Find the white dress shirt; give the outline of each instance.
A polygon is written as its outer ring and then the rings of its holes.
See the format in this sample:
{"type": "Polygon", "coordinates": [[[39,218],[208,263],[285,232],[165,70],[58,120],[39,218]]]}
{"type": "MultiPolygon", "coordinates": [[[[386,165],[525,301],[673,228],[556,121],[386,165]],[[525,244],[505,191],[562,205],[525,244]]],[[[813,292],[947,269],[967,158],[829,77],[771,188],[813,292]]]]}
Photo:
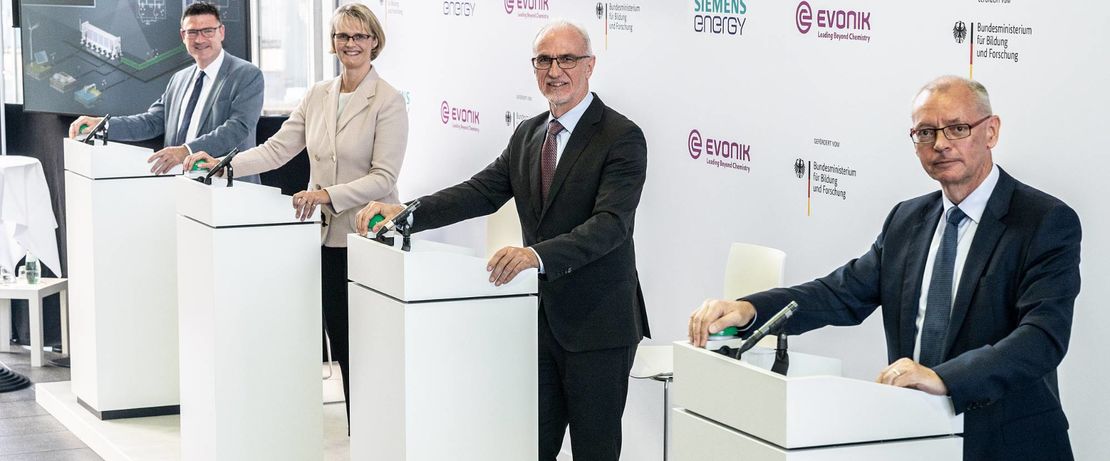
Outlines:
{"type": "MultiPolygon", "coordinates": [[[[198,136],[197,132],[201,123],[200,120],[206,102],[210,94],[215,81],[224,60],[225,53],[222,49],[218,56],[204,69],[197,68],[190,80],[186,91],[180,105],[181,110],[178,115],[178,127],[183,126],[186,107],[192,95],[196,82],[198,76],[197,72],[203,72],[205,76],[197,104],[191,117],[190,126],[186,134],[184,142],[188,148],[187,143],[195,140],[198,136]]],[[[209,153],[213,155],[221,155],[224,153],[209,153]]],[[[192,149],[188,150],[192,155],[192,149]]]]}
{"type": "MultiPolygon", "coordinates": [[[[991,171],[982,183],[957,206],[968,216],[958,224],[957,247],[954,264],[951,299],[954,301],[971,244],[988,201],[996,186],[1000,175],[998,165],[993,165],[991,171]]],[[[953,203],[942,193],[943,210],[934,233],[927,257],[922,280],[918,312],[915,322],[916,334],[913,359],[919,361],[921,346],[921,333],[926,312],[928,295],[935,258],[941,242],[944,228],[947,222],[945,218],[951,208],[958,205],[953,203]]]]}

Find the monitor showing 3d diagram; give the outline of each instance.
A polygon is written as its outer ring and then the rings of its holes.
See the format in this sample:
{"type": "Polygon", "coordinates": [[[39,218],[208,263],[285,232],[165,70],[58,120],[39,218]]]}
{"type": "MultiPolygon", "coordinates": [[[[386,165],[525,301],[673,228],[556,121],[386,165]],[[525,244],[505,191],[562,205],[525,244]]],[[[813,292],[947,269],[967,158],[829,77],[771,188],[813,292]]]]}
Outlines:
{"type": "MultiPolygon", "coordinates": [[[[165,91],[169,79],[174,72],[194,63],[184,46],[179,32],[182,10],[196,0],[21,0],[21,27],[25,110],[31,111],[76,114],[128,114],[142,112],[165,91]]],[[[225,33],[223,46],[227,53],[249,60],[249,16],[247,0],[217,0],[225,33]]]]}

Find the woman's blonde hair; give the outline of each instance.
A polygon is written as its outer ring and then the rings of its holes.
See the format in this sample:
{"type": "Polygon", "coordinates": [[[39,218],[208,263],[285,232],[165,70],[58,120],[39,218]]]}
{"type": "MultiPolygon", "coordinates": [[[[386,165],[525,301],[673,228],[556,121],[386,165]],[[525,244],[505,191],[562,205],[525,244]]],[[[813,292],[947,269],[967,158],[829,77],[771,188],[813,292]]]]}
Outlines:
{"type": "MultiPolygon", "coordinates": [[[[369,33],[372,37],[377,39],[377,45],[371,51],[371,60],[376,59],[385,46],[386,38],[382,27],[375,14],[366,6],[360,3],[351,3],[339,7],[335,10],[331,23],[331,33],[334,34],[336,30],[336,26],[345,19],[352,21],[360,26],[369,33]]],[[[331,53],[336,53],[335,44],[335,40],[330,40],[331,45],[331,53]]]]}

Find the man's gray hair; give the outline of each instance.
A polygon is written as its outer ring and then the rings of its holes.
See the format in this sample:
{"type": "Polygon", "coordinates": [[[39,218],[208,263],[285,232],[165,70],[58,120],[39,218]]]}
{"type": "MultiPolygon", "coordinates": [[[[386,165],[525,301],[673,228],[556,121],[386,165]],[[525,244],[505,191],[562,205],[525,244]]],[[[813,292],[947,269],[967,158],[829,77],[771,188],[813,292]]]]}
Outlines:
{"type": "Polygon", "coordinates": [[[546,34],[552,30],[562,28],[571,28],[579,33],[584,41],[586,49],[586,54],[591,56],[593,55],[591,41],[588,32],[582,27],[567,20],[560,19],[549,22],[540,29],[536,35],[533,42],[533,53],[537,52],[536,48],[539,42],[546,34]]]}
{"type": "Polygon", "coordinates": [[[989,94],[985,86],[977,81],[953,75],[945,75],[937,78],[924,85],[915,96],[914,101],[926,93],[931,93],[948,91],[954,87],[962,87],[967,89],[973,93],[976,97],[976,109],[984,116],[993,114],[991,106],[989,94]]]}

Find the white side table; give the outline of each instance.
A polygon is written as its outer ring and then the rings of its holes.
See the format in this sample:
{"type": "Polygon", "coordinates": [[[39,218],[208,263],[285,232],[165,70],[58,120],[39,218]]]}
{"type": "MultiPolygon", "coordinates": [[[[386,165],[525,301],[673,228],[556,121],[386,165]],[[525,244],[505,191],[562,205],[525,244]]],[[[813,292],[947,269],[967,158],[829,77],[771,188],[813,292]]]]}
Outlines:
{"type": "Polygon", "coordinates": [[[44,298],[56,293],[60,295],[61,335],[63,353],[69,353],[68,334],[68,281],[64,278],[41,278],[38,284],[29,284],[21,279],[14,283],[7,285],[0,285],[0,352],[10,352],[11,309],[9,300],[16,299],[28,300],[31,337],[31,367],[41,367],[43,363],[43,344],[44,340],[42,320],[42,302],[44,298]]]}

